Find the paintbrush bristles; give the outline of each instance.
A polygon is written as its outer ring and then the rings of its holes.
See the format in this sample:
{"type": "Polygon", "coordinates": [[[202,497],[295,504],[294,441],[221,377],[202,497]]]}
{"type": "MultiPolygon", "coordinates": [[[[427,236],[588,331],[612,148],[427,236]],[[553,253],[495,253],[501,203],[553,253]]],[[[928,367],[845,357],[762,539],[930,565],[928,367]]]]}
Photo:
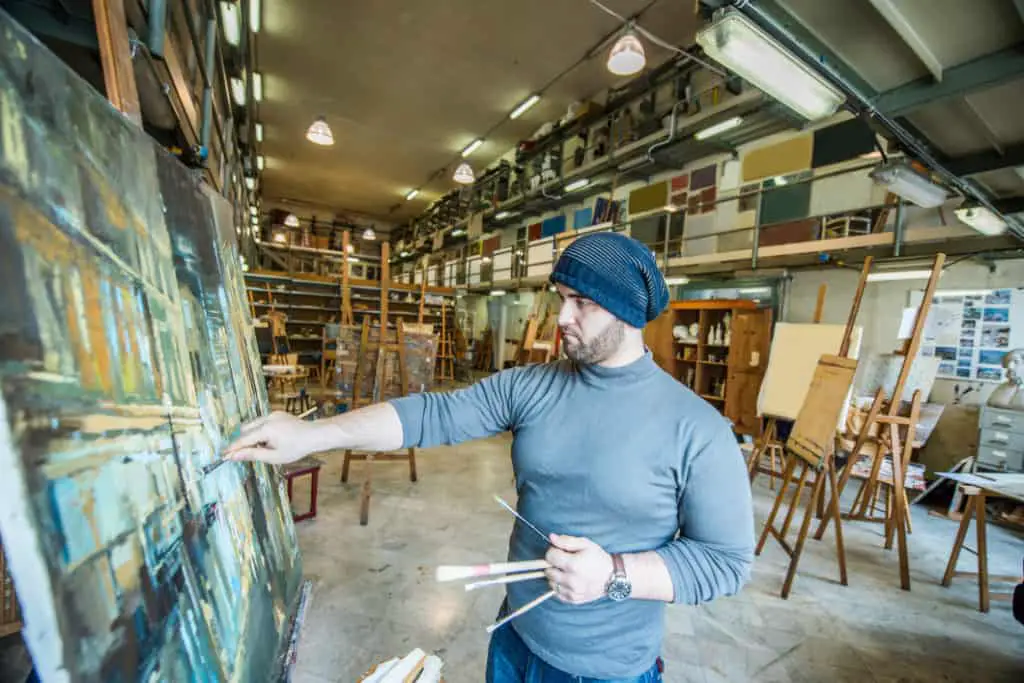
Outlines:
{"type": "Polygon", "coordinates": [[[452,581],[467,578],[509,573],[541,570],[546,569],[550,566],[546,560],[532,560],[528,561],[496,563],[476,565],[444,565],[436,567],[436,581],[441,582],[452,581]]]}

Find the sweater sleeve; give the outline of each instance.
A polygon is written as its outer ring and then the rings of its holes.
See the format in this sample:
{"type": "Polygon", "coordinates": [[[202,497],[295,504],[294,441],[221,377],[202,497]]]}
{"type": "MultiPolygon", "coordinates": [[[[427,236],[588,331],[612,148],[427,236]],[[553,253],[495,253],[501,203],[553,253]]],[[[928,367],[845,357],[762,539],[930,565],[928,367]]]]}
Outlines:
{"type": "Polygon", "coordinates": [[[699,604],[737,593],[749,579],[753,561],[754,531],[751,489],[740,450],[729,427],[723,422],[715,426],[716,433],[694,453],[678,507],[679,532],[676,538],[657,550],[668,569],[673,583],[675,603],[699,604]]]}
{"type": "Polygon", "coordinates": [[[514,393],[521,367],[496,373],[466,388],[454,391],[417,394],[395,399],[390,402],[398,413],[403,431],[403,448],[448,445],[490,436],[512,429],[515,417],[514,393]]]}

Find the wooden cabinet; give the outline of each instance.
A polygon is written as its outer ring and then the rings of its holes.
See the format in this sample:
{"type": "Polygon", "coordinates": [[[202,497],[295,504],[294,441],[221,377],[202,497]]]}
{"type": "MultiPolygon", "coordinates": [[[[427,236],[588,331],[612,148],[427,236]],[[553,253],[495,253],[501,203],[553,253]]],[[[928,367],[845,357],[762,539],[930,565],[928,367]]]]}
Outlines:
{"type": "Polygon", "coordinates": [[[668,310],[644,329],[645,341],[659,366],[725,414],[732,422],[737,433],[758,434],[757,399],[767,363],[771,331],[771,309],[758,308],[754,302],[742,300],[672,301],[668,310]]]}

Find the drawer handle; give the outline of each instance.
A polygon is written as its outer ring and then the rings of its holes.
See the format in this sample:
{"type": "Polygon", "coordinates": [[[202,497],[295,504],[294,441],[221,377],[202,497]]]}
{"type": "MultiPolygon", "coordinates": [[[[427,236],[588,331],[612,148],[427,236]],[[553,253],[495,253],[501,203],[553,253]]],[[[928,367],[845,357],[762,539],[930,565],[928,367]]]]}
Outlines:
{"type": "Polygon", "coordinates": [[[994,432],[990,438],[991,441],[1003,443],[1008,443],[1010,438],[1008,434],[1000,432],[994,432]]]}
{"type": "Polygon", "coordinates": [[[995,416],[992,422],[999,424],[1010,425],[1014,422],[1011,419],[1005,416],[995,416]]]}

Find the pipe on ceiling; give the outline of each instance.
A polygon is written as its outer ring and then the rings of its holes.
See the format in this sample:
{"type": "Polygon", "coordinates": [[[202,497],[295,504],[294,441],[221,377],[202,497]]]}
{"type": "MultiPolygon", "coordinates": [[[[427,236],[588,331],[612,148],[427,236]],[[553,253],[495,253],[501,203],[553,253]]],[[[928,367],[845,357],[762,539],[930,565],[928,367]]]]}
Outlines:
{"type": "Polygon", "coordinates": [[[1005,215],[997,209],[992,199],[967,180],[951,172],[930,150],[928,146],[895,120],[877,109],[872,103],[872,99],[826,61],[818,58],[811,49],[802,43],[784,26],[754,0],[728,0],[722,7],[730,7],[741,13],[787,48],[806,65],[842,91],[853,104],[854,113],[865,115],[875,120],[904,146],[919,161],[941,176],[949,184],[964,196],[975,200],[980,204],[1005,220],[1010,231],[1018,238],[1024,240],[1024,228],[1014,216],[1005,215]]]}

